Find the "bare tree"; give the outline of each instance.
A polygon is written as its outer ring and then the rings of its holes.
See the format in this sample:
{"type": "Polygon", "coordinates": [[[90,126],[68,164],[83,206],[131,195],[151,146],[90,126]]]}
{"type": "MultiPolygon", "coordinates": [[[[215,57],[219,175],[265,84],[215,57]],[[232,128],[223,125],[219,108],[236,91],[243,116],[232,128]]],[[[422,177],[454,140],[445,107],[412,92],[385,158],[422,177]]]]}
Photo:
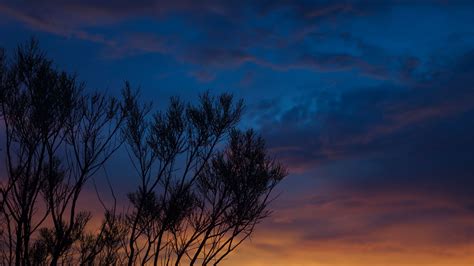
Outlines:
{"type": "Polygon", "coordinates": [[[9,251],[6,258],[9,263],[19,265],[29,264],[31,236],[35,233],[49,214],[49,208],[42,208],[43,213],[37,213],[38,197],[44,182],[43,171],[48,163],[48,152],[52,149],[57,149],[57,143],[61,138],[62,127],[70,110],[77,88],[69,82],[71,78],[64,73],[59,73],[52,68],[51,64],[38,49],[37,42],[33,41],[27,45],[19,48],[13,62],[8,69],[5,69],[1,90],[1,106],[6,138],[6,153],[8,180],[2,188],[2,212],[6,221],[9,251]]]}
{"type": "Polygon", "coordinates": [[[87,180],[96,173],[122,142],[118,133],[125,116],[120,103],[113,98],[108,98],[100,94],[86,94],[82,83],[77,82],[75,77],[54,69],[52,64],[38,48],[37,42],[33,40],[29,44],[19,47],[12,63],[8,66],[2,56],[1,109],[6,138],[6,151],[8,179],[1,189],[2,201],[2,213],[6,222],[6,230],[5,239],[9,250],[4,255],[4,260],[11,264],[28,265],[37,260],[49,261],[51,265],[56,265],[60,259],[82,235],[86,224],[90,218],[90,214],[85,212],[77,212],[77,203],[80,194],[87,180]],[[52,224],[52,227],[43,227],[45,221],[52,224]],[[32,237],[38,232],[36,240],[32,244],[32,237]]]}
{"type": "MultiPolygon", "coordinates": [[[[77,212],[77,201],[84,185],[118,148],[122,142],[118,133],[124,120],[121,107],[115,99],[108,99],[104,96],[97,94],[89,96],[82,96],[78,100],[79,108],[75,108],[66,125],[64,138],[66,165],[66,169],[58,169],[60,166],[50,165],[45,172],[45,182],[43,193],[55,228],[49,229],[44,228],[41,232],[42,239],[51,251],[51,264],[56,265],[60,257],[70,248],[73,243],[81,238],[84,228],[90,217],[89,213],[77,212]]],[[[54,154],[50,154],[50,161],[54,161],[54,154]]]]}
{"type": "Polygon", "coordinates": [[[242,107],[242,102],[234,104],[230,95],[223,95],[217,100],[206,94],[201,97],[199,107],[184,104],[176,98],[172,99],[168,110],[163,113],[158,112],[153,117],[152,121],[147,120],[148,106],[142,106],[137,102],[137,97],[128,90],[125,94],[125,99],[130,105],[126,110],[132,110],[128,118],[128,123],[124,135],[130,148],[130,156],[140,179],[140,184],[137,190],[129,196],[134,211],[128,217],[131,229],[127,248],[128,256],[128,265],[133,265],[139,260],[143,264],[152,259],[153,264],[157,264],[161,253],[163,258],[168,257],[171,249],[169,231],[183,220],[194,206],[194,197],[190,184],[194,182],[211,156],[216,146],[229,131],[235,126],[239,119],[242,107]],[[184,166],[179,169],[176,165],[180,163],[184,166]]]}
{"type": "Polygon", "coordinates": [[[243,100],[236,101],[229,93],[214,97],[208,93],[202,94],[196,104],[186,103],[177,98],[172,98],[167,109],[152,113],[152,105],[141,103],[139,93],[126,83],[120,100],[97,93],[87,94],[84,84],[77,81],[76,77],[55,69],[52,64],[39,49],[36,40],[19,47],[13,61],[7,62],[4,52],[0,49],[0,115],[6,140],[5,147],[7,176],[0,188],[0,238],[0,248],[3,264],[36,265],[78,264],[83,265],[144,265],[219,264],[252,234],[257,224],[270,214],[271,193],[287,172],[280,164],[269,157],[263,141],[253,130],[241,131],[237,129],[243,110],[243,100]],[[122,212],[117,211],[117,203],[111,182],[107,180],[114,199],[113,207],[108,207],[98,198],[105,210],[102,224],[92,232],[85,232],[92,213],[80,211],[79,198],[86,184],[124,142],[134,171],[129,176],[139,181],[136,189],[128,194],[129,208],[122,212]]]}
{"type": "Polygon", "coordinates": [[[129,196],[134,210],[127,216],[131,228],[127,244],[128,265],[151,263],[164,265],[186,263],[193,264],[200,260],[202,264],[217,263],[229,254],[252,233],[255,225],[269,214],[268,207],[270,193],[278,182],[287,174],[281,165],[268,158],[263,139],[257,137],[253,131],[243,133],[235,129],[242,112],[242,101],[235,102],[231,95],[225,94],[215,98],[207,94],[202,95],[198,105],[185,104],[176,98],[171,99],[170,107],[163,113],[157,112],[151,121],[147,119],[150,105],[140,105],[136,96],[126,90],[125,97],[130,105],[126,110],[135,110],[128,117],[127,127],[124,132],[133,162],[140,181],[138,189],[129,196]]]}

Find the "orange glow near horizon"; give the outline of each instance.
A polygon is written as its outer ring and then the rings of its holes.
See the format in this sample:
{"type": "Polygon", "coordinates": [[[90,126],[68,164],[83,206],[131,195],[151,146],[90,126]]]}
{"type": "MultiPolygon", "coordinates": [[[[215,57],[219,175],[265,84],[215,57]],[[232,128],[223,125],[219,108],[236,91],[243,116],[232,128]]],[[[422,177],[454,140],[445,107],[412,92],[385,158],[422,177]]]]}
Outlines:
{"type": "MultiPolygon", "coordinates": [[[[252,130],[263,138],[267,158],[280,163],[289,173],[274,187],[267,210],[272,214],[258,223],[251,235],[218,265],[230,266],[474,266],[474,1],[424,0],[282,0],[264,1],[202,0],[66,0],[0,0],[0,108],[0,150],[0,183],[4,185],[7,176],[8,152],[17,145],[27,169],[53,159],[49,156],[33,164],[22,148],[44,140],[44,130],[66,124],[59,136],[50,132],[55,144],[67,140],[78,126],[77,141],[88,141],[87,145],[52,145],[66,178],[80,170],[69,160],[96,158],[93,164],[106,160],[81,189],[76,211],[87,211],[92,214],[85,231],[92,234],[100,230],[106,209],[115,207],[116,213],[125,217],[135,211],[129,199],[134,197],[147,213],[170,206],[174,219],[203,208],[175,211],[174,203],[186,205],[194,192],[225,193],[229,183],[233,194],[252,185],[250,197],[262,191],[264,183],[243,176],[245,186],[240,186],[237,179],[246,173],[262,174],[261,155],[253,152],[224,166],[211,155],[234,143],[229,130],[252,130]],[[107,134],[85,134],[95,112],[82,116],[67,92],[73,85],[78,88],[79,98],[93,109],[99,106],[119,115],[100,127],[99,131],[116,133],[109,148],[97,148],[108,141],[107,134]],[[136,113],[129,109],[128,87],[137,98],[144,120],[121,116],[136,113]],[[58,111],[42,113],[46,104],[57,105],[56,98],[66,110],[58,123],[51,123],[58,111]],[[132,193],[145,183],[155,183],[156,198],[132,193]],[[96,93],[117,98],[113,106],[89,103],[96,93]],[[26,136],[30,129],[35,140],[10,146],[6,136],[26,136]],[[223,174],[225,182],[196,183],[203,175],[223,174]],[[17,122],[20,128],[4,126],[5,117],[17,122]],[[74,83],[55,74],[56,70],[74,77],[74,83]],[[21,47],[35,52],[33,57],[23,55],[21,47]],[[178,116],[174,107],[175,97],[181,102],[178,116]],[[139,130],[115,130],[115,124],[139,130]],[[162,205],[163,193],[174,196],[162,205]],[[157,207],[137,199],[158,201],[157,207]],[[175,156],[171,161],[166,158],[170,151],[175,156]],[[236,178],[225,177],[237,170],[236,178]],[[173,197],[184,189],[184,197],[173,197]],[[254,167],[242,167],[249,160],[254,167]],[[36,51],[48,60],[39,60],[36,51]],[[44,118],[48,123],[32,123],[44,118]],[[241,101],[244,108],[233,108],[241,101]]],[[[153,244],[171,250],[180,238],[168,231],[158,237],[153,244]]],[[[183,250],[200,255],[206,251],[225,251],[207,242],[202,247],[195,241],[183,250]]],[[[242,199],[253,205],[256,201],[240,193],[232,210],[253,213],[256,208],[241,208],[242,199]]],[[[47,203],[39,193],[35,222],[42,221],[47,203]]],[[[220,234],[206,226],[193,240],[210,235],[223,242],[220,234]]],[[[144,232],[137,237],[137,250],[149,243],[144,232]]],[[[195,226],[180,226],[179,234],[194,233],[195,226]]],[[[13,191],[21,201],[25,205],[28,194],[13,191]]],[[[117,249],[120,256],[125,253],[133,240],[117,249]]],[[[54,225],[50,214],[42,225],[46,227],[54,225]]],[[[191,225],[195,216],[187,216],[182,225],[191,225]]],[[[227,198],[223,201],[211,200],[221,208],[227,204],[227,198]]],[[[0,217],[0,224],[8,228],[8,219],[0,217]]],[[[32,185],[18,178],[17,186],[32,185]]],[[[38,230],[25,238],[36,239],[38,230]]],[[[156,257],[169,259],[160,251],[156,257]]],[[[16,171],[20,177],[29,171],[16,171]]],[[[248,143],[241,146],[251,152],[248,143]]],[[[27,252],[27,246],[17,245],[27,252]]]]}
{"type": "MultiPolygon", "coordinates": [[[[254,235],[223,261],[222,265],[234,266],[238,265],[259,266],[269,265],[310,266],[361,266],[372,265],[395,266],[416,266],[420,265],[441,266],[472,266],[474,259],[474,242],[468,233],[474,222],[474,215],[451,200],[440,198],[433,199],[427,195],[392,194],[388,193],[383,195],[363,196],[359,195],[335,196],[314,200],[312,205],[308,198],[290,199],[285,202],[285,206],[275,207],[275,213],[256,228],[254,235]],[[451,212],[452,216],[444,215],[451,212]]],[[[89,210],[94,212],[94,217],[89,226],[91,230],[100,222],[101,210],[89,210]]],[[[95,196],[83,197],[81,206],[99,206],[92,202],[95,196]]]]}
{"type": "Polygon", "coordinates": [[[449,265],[458,266],[472,266],[474,245],[462,248],[454,247],[450,249],[436,250],[427,250],[414,248],[409,251],[402,252],[388,251],[375,251],[371,248],[365,248],[335,247],[331,248],[325,247],[303,247],[296,245],[287,249],[284,253],[278,252],[265,252],[258,249],[251,244],[241,249],[241,251],[228,259],[223,265],[247,265],[252,266],[275,265],[304,266],[364,266],[368,265],[399,266],[415,266],[424,265],[445,266],[449,265]]]}

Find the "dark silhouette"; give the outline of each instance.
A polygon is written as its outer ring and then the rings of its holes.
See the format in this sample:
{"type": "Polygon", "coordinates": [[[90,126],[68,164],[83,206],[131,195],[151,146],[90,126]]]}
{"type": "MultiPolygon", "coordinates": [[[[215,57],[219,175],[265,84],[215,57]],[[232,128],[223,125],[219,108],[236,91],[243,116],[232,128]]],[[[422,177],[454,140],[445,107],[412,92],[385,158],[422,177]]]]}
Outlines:
{"type": "Polygon", "coordinates": [[[63,264],[100,265],[141,265],[218,264],[252,234],[256,225],[271,213],[268,207],[272,190],[287,173],[282,166],[268,157],[263,139],[251,130],[244,132],[235,129],[243,109],[243,103],[226,94],[215,97],[205,93],[194,106],[173,97],[166,111],[151,114],[152,104],[142,104],[136,91],[126,83],[120,100],[97,93],[87,93],[75,77],[54,68],[52,64],[38,48],[38,43],[34,40],[24,46],[20,46],[9,63],[4,52],[0,50],[0,115],[5,136],[5,163],[7,175],[0,188],[1,240],[0,245],[2,264],[29,265],[63,264]],[[106,208],[103,221],[97,231],[87,233],[85,228],[91,217],[91,213],[78,211],[78,200],[85,185],[124,142],[134,170],[129,176],[140,181],[134,192],[128,195],[130,206],[127,211],[118,212],[116,204],[106,208]]]}
{"type": "Polygon", "coordinates": [[[123,142],[118,134],[125,119],[125,112],[117,100],[97,93],[86,94],[81,83],[77,82],[75,77],[53,68],[52,64],[38,48],[37,42],[33,40],[29,44],[19,47],[12,63],[8,64],[2,55],[0,77],[1,82],[0,101],[6,141],[6,166],[8,179],[1,189],[1,209],[4,221],[3,231],[4,245],[2,249],[4,263],[20,265],[41,264],[48,260],[54,266],[71,251],[73,244],[81,238],[86,224],[90,218],[90,213],[76,212],[78,199],[84,185],[123,142]],[[47,221],[51,226],[45,227],[47,221]]]}
{"type": "Polygon", "coordinates": [[[240,118],[242,110],[242,101],[234,102],[231,96],[225,94],[215,98],[207,94],[201,96],[198,105],[185,104],[177,99],[173,99],[165,113],[158,112],[151,120],[147,119],[149,105],[140,105],[128,86],[124,94],[128,112],[127,123],[124,134],[140,183],[136,191],[128,196],[134,210],[127,215],[125,221],[130,229],[127,240],[127,257],[128,265],[149,263],[166,265],[171,264],[188,263],[192,265],[198,260],[203,264],[218,263],[251,234],[256,224],[269,214],[267,207],[270,193],[274,187],[284,176],[285,172],[280,165],[267,158],[263,140],[255,135],[254,131],[240,132],[234,128],[240,118]],[[219,151],[215,150],[227,140],[227,145],[219,151]]]}

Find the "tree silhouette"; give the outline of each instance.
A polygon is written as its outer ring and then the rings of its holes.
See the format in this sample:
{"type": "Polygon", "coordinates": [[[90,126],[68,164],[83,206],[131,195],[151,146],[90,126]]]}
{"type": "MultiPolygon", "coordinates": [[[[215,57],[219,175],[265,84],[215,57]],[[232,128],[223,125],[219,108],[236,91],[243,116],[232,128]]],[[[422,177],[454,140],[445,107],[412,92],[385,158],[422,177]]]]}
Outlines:
{"type": "Polygon", "coordinates": [[[242,112],[242,101],[234,102],[232,95],[224,94],[218,97],[213,97],[208,94],[201,95],[198,105],[185,104],[178,99],[174,98],[165,112],[158,112],[148,121],[149,105],[141,105],[128,86],[124,94],[130,112],[124,134],[140,183],[136,191],[128,196],[134,210],[126,216],[131,231],[128,235],[127,258],[128,265],[149,263],[166,265],[173,264],[188,263],[192,265],[199,260],[203,264],[218,263],[251,234],[256,224],[269,214],[267,207],[270,193],[278,182],[285,176],[285,171],[281,165],[270,160],[266,153],[263,139],[257,137],[253,131],[241,132],[235,129],[242,112]]]}
{"type": "Polygon", "coordinates": [[[286,174],[285,168],[268,156],[263,139],[251,130],[243,132],[236,128],[243,110],[243,100],[235,101],[229,93],[214,97],[208,93],[201,95],[197,104],[186,103],[177,98],[172,98],[166,111],[152,113],[152,104],[142,104],[138,92],[126,82],[120,100],[97,93],[87,93],[83,83],[78,82],[75,76],[57,70],[39,49],[36,40],[19,47],[10,63],[0,50],[0,115],[5,135],[5,151],[7,176],[0,188],[1,240],[0,247],[3,264],[27,265],[66,264],[96,265],[143,265],[218,264],[252,234],[257,224],[270,214],[269,205],[271,192],[286,174]],[[78,201],[85,185],[119,148],[124,143],[134,170],[126,174],[133,180],[139,180],[136,190],[128,194],[130,207],[118,213],[116,203],[111,208],[106,206],[102,224],[92,232],[86,232],[85,228],[91,217],[91,213],[78,211],[78,201]]]}
{"type": "Polygon", "coordinates": [[[19,47],[11,65],[6,63],[5,55],[1,59],[1,113],[5,130],[8,181],[1,188],[2,201],[1,210],[6,222],[5,236],[8,252],[4,252],[4,260],[10,264],[28,265],[39,260],[48,261],[53,265],[57,264],[59,259],[69,251],[74,243],[79,240],[90,217],[89,213],[77,212],[77,202],[83,186],[105,162],[122,142],[119,133],[125,114],[117,100],[97,93],[87,94],[83,90],[84,85],[77,82],[75,77],[53,68],[52,64],[38,48],[38,43],[34,39],[26,45],[19,47]],[[45,221],[52,223],[51,227],[43,226],[45,221]]]}

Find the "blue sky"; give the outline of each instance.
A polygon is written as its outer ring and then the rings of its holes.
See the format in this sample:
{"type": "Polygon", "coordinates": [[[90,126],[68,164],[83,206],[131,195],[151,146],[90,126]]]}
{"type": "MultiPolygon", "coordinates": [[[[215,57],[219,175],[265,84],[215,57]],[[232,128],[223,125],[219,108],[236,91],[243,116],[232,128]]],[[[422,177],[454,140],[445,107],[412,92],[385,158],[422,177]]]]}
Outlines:
{"type": "MultiPolygon", "coordinates": [[[[125,80],[141,88],[142,95],[158,108],[163,107],[171,96],[177,95],[191,101],[201,92],[208,90],[213,93],[230,92],[246,101],[246,114],[240,126],[257,128],[266,139],[270,151],[288,166],[291,174],[280,187],[282,195],[276,203],[276,216],[265,224],[268,231],[284,228],[289,232],[304,230],[313,238],[297,238],[300,244],[314,245],[326,241],[339,241],[341,249],[348,248],[346,223],[337,229],[328,227],[336,217],[305,216],[302,210],[293,214],[295,219],[283,219],[289,208],[321,207],[321,197],[333,204],[334,215],[346,211],[348,201],[358,200],[354,207],[366,215],[355,217],[361,225],[351,231],[367,227],[378,233],[393,227],[399,228],[401,236],[392,240],[400,250],[394,257],[412,259],[412,250],[448,248],[463,250],[451,242],[437,241],[455,235],[459,236],[454,242],[465,247],[474,246],[474,228],[465,220],[474,221],[474,175],[474,5],[468,1],[202,1],[105,0],[93,1],[20,1],[0,0],[0,45],[12,53],[16,45],[34,36],[59,67],[75,73],[92,89],[106,90],[114,95],[119,92],[125,80]],[[420,236],[421,242],[413,241],[411,231],[421,219],[437,229],[420,236]],[[375,201],[388,202],[385,208],[365,208],[375,201]],[[392,208],[397,215],[386,216],[385,210],[392,208]]],[[[379,238],[369,238],[357,233],[354,238],[382,246],[379,238]]],[[[378,250],[366,260],[374,260],[385,251],[378,250]]],[[[428,251],[434,262],[438,253],[428,251]]]]}

